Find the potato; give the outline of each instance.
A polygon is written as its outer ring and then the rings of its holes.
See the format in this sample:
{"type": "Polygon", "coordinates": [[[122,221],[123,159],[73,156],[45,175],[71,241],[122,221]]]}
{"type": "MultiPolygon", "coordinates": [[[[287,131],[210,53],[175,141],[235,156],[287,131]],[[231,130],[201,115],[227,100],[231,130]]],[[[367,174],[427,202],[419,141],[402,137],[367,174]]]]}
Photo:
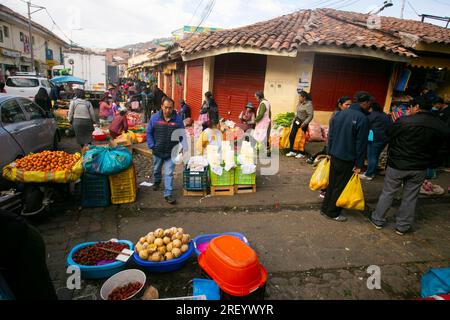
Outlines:
{"type": "Polygon", "coordinates": [[[149,245],[149,243],[145,242],[142,244],[142,248],[145,249],[147,249],[149,245]]]}
{"type": "Polygon", "coordinates": [[[154,236],[154,232],[149,232],[147,235],[147,237],[150,236],[154,236]]]}
{"type": "Polygon", "coordinates": [[[167,252],[165,255],[166,262],[167,261],[169,261],[174,259],[174,257],[172,253],[171,252],[167,252]]]}
{"type": "Polygon", "coordinates": [[[181,248],[181,252],[184,253],[188,251],[189,247],[187,244],[183,244],[181,248]]]}
{"type": "Polygon", "coordinates": [[[183,236],[183,233],[178,232],[175,234],[176,238],[177,239],[181,241],[183,236]]]}
{"type": "Polygon", "coordinates": [[[163,241],[165,245],[169,244],[171,241],[171,239],[170,238],[166,236],[166,237],[163,238],[163,241]]]}
{"type": "Polygon", "coordinates": [[[156,252],[158,248],[155,244],[150,244],[147,249],[147,251],[150,253],[148,254],[152,254],[156,252]]]}
{"type": "Polygon", "coordinates": [[[143,244],[146,240],[146,238],[145,237],[141,237],[139,241],[139,243],[143,244]]]}
{"type": "Polygon", "coordinates": [[[160,247],[164,245],[163,239],[159,238],[157,238],[154,242],[154,244],[158,247],[160,247]]]}
{"type": "Polygon", "coordinates": [[[164,236],[164,230],[160,228],[156,230],[154,234],[156,238],[163,238],[164,236]]]}
{"type": "Polygon", "coordinates": [[[143,244],[140,243],[136,244],[135,249],[138,254],[142,249],[142,245],[143,244]]]}
{"type": "Polygon", "coordinates": [[[159,262],[161,261],[161,257],[162,257],[160,253],[159,252],[155,252],[151,257],[151,261],[154,262],[159,262]]]}
{"type": "Polygon", "coordinates": [[[182,244],[181,240],[177,240],[179,239],[173,241],[173,248],[179,248],[177,249],[181,248],[182,244]]]}
{"type": "Polygon", "coordinates": [[[149,234],[146,238],[146,242],[150,243],[148,244],[154,243],[154,242],[156,239],[156,237],[152,235],[150,236],[149,234]]]}
{"type": "Polygon", "coordinates": [[[169,243],[169,245],[168,243],[166,247],[167,251],[171,252],[173,248],[173,243],[169,243]]]}
{"type": "Polygon", "coordinates": [[[149,286],[146,290],[142,298],[142,300],[148,301],[151,300],[155,300],[159,299],[159,293],[157,289],[152,286],[149,286]]]}
{"type": "Polygon", "coordinates": [[[139,257],[144,260],[147,260],[148,258],[148,252],[145,250],[143,250],[139,252],[139,257]]]}
{"type": "Polygon", "coordinates": [[[173,234],[172,230],[171,229],[167,229],[165,230],[164,231],[164,235],[165,237],[169,237],[170,238],[173,234]]]}
{"type": "Polygon", "coordinates": [[[176,258],[180,257],[182,253],[180,249],[176,248],[174,248],[171,253],[173,254],[174,258],[176,258]]]}
{"type": "Polygon", "coordinates": [[[190,240],[190,235],[188,234],[183,234],[182,238],[181,240],[183,244],[189,244],[189,243],[191,239],[190,240]]]}
{"type": "Polygon", "coordinates": [[[167,250],[165,246],[162,246],[158,248],[158,252],[162,254],[163,256],[167,251],[167,250]]]}
{"type": "Polygon", "coordinates": [[[179,233],[184,234],[184,229],[182,228],[178,228],[177,231],[179,233]]]}
{"type": "Polygon", "coordinates": [[[178,228],[176,227],[171,227],[173,228],[170,228],[173,236],[175,234],[178,232],[178,228]]]}

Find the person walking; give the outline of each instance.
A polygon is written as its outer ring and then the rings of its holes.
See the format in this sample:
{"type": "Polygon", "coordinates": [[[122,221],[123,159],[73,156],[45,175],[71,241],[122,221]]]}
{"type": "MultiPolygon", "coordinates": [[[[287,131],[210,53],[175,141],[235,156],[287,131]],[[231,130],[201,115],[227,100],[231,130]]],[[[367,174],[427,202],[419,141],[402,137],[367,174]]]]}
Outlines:
{"type": "Polygon", "coordinates": [[[154,98],[153,93],[149,87],[146,87],[141,94],[142,96],[142,104],[144,111],[144,118],[147,124],[150,119],[152,111],[154,108],[154,98]]]}
{"type": "Polygon", "coordinates": [[[348,219],[340,214],[342,209],[336,206],[337,201],[354,173],[360,174],[364,163],[368,140],[369,130],[369,122],[367,118],[368,111],[371,103],[371,96],[366,92],[357,92],[354,98],[355,102],[346,110],[341,111],[334,116],[332,120],[329,132],[328,149],[328,153],[331,157],[331,165],[329,183],[321,210],[321,214],[338,222],[344,222],[348,219]]]}
{"type": "Polygon", "coordinates": [[[413,231],[412,226],[414,222],[417,199],[420,189],[426,177],[426,168],[436,168],[439,164],[438,154],[443,146],[450,138],[450,130],[448,126],[431,113],[431,104],[423,95],[413,101],[410,116],[401,118],[394,123],[389,133],[389,156],[383,190],[375,210],[370,217],[370,221],[378,231],[387,224],[386,215],[392,204],[395,194],[403,187],[402,202],[396,216],[396,233],[401,236],[413,231]]]}
{"type": "Polygon", "coordinates": [[[370,130],[372,131],[369,135],[368,150],[367,154],[368,160],[368,167],[365,173],[360,175],[360,179],[371,181],[374,179],[379,160],[381,153],[387,145],[388,139],[388,131],[391,126],[391,122],[387,114],[384,113],[381,107],[377,102],[373,102],[370,109],[371,112],[368,117],[370,130]]]}
{"type": "Polygon", "coordinates": [[[148,125],[147,134],[147,138],[148,146],[153,152],[154,178],[154,185],[153,190],[158,191],[162,181],[162,171],[163,165],[165,170],[164,177],[164,184],[165,186],[164,197],[167,202],[172,205],[176,204],[176,201],[173,197],[173,184],[175,165],[172,155],[173,149],[181,142],[184,151],[188,151],[187,141],[184,129],[185,129],[183,122],[181,118],[174,109],[174,101],[168,97],[164,97],[162,105],[162,110],[152,116],[148,125]],[[174,140],[173,134],[181,138],[178,140],[174,140]],[[177,135],[175,130],[180,130],[177,135]]]}
{"type": "Polygon", "coordinates": [[[305,153],[304,149],[306,140],[306,133],[308,129],[309,123],[313,120],[314,116],[314,110],[311,95],[304,91],[299,92],[299,103],[298,103],[296,116],[293,122],[291,131],[289,139],[290,143],[290,152],[285,156],[290,157],[295,157],[299,159],[305,158],[305,153]],[[299,129],[303,130],[304,136],[302,140],[300,148],[299,153],[294,152],[296,137],[299,129]]]}
{"type": "Polygon", "coordinates": [[[96,122],[96,118],[94,110],[92,105],[90,101],[85,100],[85,91],[78,89],[75,92],[75,97],[71,102],[69,106],[68,120],[72,125],[78,143],[82,148],[86,145],[92,143],[93,139],[92,134],[94,130],[94,125],[96,122]]]}
{"type": "Polygon", "coordinates": [[[164,98],[166,95],[163,91],[158,88],[157,84],[153,84],[151,90],[153,94],[153,108],[152,112],[155,113],[160,111],[161,110],[162,102],[164,98]]]}
{"type": "Polygon", "coordinates": [[[214,98],[212,93],[208,91],[204,94],[205,99],[202,105],[200,115],[201,122],[205,122],[209,121],[217,123],[219,123],[220,118],[219,117],[219,113],[218,106],[214,98]]]}
{"type": "Polygon", "coordinates": [[[255,119],[255,130],[253,134],[253,138],[257,141],[260,148],[266,141],[267,151],[267,156],[270,156],[271,151],[270,148],[270,141],[271,121],[272,115],[270,102],[266,99],[263,91],[259,91],[255,93],[255,97],[259,104],[259,106],[257,111],[257,115],[255,119]]]}
{"type": "Polygon", "coordinates": [[[50,111],[52,107],[52,105],[50,97],[46,89],[42,88],[40,88],[34,99],[35,99],[35,103],[39,105],[44,111],[50,111]]]}

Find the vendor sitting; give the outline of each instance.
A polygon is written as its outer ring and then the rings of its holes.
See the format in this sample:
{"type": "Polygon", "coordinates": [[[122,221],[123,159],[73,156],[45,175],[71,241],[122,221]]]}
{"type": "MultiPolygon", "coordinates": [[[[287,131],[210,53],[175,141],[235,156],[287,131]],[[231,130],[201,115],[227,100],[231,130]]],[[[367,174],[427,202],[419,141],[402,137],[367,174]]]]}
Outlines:
{"type": "Polygon", "coordinates": [[[253,103],[248,103],[245,108],[241,113],[239,117],[240,123],[236,125],[243,130],[245,132],[251,129],[255,129],[255,119],[256,117],[255,112],[255,107],[251,104],[253,103]]]}
{"type": "Polygon", "coordinates": [[[110,135],[113,140],[120,136],[123,132],[127,133],[128,131],[128,121],[126,116],[127,110],[126,108],[122,107],[121,107],[117,110],[119,110],[119,115],[114,118],[109,128],[110,135]]]}
{"type": "Polygon", "coordinates": [[[216,145],[221,151],[222,143],[222,133],[220,130],[220,124],[214,120],[212,121],[208,121],[203,124],[203,131],[198,139],[196,143],[196,155],[206,155],[207,145],[216,145]]]}

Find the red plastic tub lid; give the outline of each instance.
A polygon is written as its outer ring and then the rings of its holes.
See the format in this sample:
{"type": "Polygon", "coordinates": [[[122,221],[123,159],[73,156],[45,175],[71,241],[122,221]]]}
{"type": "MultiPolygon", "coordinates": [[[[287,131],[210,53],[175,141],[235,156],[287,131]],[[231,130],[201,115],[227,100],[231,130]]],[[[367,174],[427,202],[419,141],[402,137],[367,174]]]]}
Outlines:
{"type": "Polygon", "coordinates": [[[258,263],[258,258],[254,250],[248,246],[241,240],[233,236],[226,235],[215,238],[211,241],[208,247],[208,251],[212,254],[221,259],[224,263],[228,264],[232,268],[245,268],[251,265],[258,263]]]}

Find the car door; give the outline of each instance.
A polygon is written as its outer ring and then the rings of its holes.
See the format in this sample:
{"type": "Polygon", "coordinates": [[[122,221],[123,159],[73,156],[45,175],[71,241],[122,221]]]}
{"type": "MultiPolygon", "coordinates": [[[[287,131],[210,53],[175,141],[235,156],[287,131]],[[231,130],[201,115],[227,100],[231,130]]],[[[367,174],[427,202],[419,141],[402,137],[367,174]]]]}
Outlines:
{"type": "MultiPolygon", "coordinates": [[[[5,101],[1,106],[1,120],[3,129],[7,132],[10,136],[20,147],[24,156],[27,154],[34,151],[35,144],[34,131],[35,124],[27,118],[25,113],[19,104],[17,100],[13,98],[5,101]]],[[[5,152],[10,152],[5,147],[5,152]]],[[[3,151],[3,145],[2,148],[3,151]]]]}
{"type": "Polygon", "coordinates": [[[8,95],[28,98],[33,100],[37,93],[39,89],[40,84],[38,78],[14,77],[9,77],[6,82],[6,90],[8,95]]]}
{"type": "Polygon", "coordinates": [[[35,144],[35,151],[40,151],[51,148],[53,144],[56,127],[54,119],[49,118],[44,110],[36,104],[28,99],[18,98],[20,104],[33,126],[30,130],[32,130],[35,144]]]}

